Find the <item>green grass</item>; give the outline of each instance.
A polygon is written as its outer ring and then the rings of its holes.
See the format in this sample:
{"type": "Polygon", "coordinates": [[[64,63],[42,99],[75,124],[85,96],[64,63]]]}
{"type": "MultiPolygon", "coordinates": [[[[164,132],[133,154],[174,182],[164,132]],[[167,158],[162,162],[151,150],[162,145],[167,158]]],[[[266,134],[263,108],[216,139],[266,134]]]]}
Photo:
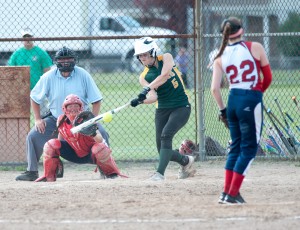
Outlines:
{"type": "Polygon", "coordinates": [[[25,165],[17,166],[13,165],[10,165],[6,166],[0,166],[0,171],[26,171],[26,167],[25,165]]]}

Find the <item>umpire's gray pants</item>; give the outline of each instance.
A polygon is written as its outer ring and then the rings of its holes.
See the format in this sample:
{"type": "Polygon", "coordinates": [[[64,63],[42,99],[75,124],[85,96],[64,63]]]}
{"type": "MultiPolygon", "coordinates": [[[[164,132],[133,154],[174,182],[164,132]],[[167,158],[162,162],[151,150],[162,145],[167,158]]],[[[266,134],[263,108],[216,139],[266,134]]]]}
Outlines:
{"type": "Polygon", "coordinates": [[[48,103],[48,99],[47,101],[46,97],[40,105],[40,113],[41,117],[45,116],[49,111],[48,103]]]}
{"type": "MultiPolygon", "coordinates": [[[[28,164],[27,171],[38,171],[38,166],[39,160],[43,152],[43,148],[46,142],[50,140],[50,139],[57,138],[57,132],[55,135],[54,133],[56,126],[57,119],[53,116],[50,116],[43,119],[46,123],[45,132],[42,134],[35,130],[35,127],[32,128],[28,134],[26,140],[27,160],[28,164]]],[[[98,127],[100,132],[102,136],[106,141],[109,146],[109,136],[108,134],[102,126],[98,123],[98,127]]]]}

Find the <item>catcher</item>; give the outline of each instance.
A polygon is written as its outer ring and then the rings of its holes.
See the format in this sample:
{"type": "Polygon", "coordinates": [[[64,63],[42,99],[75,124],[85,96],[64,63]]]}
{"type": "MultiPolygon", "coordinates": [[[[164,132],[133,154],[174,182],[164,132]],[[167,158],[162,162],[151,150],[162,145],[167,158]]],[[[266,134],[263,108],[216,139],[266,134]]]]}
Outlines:
{"type": "Polygon", "coordinates": [[[121,176],[126,177],[121,174],[112,156],[110,149],[98,130],[97,123],[83,129],[78,133],[74,134],[69,130],[75,125],[76,126],[94,117],[92,113],[88,111],[83,111],[83,103],[77,95],[71,94],[66,97],[62,107],[64,114],[57,119],[57,124],[58,138],[49,140],[44,146],[43,151],[44,163],[44,175],[34,181],[38,182],[42,181],[49,182],[56,181],[56,172],[59,166],[59,156],[69,161],[80,164],[92,163],[97,165],[96,172],[98,168],[103,179],[108,178],[112,179],[121,176]]]}

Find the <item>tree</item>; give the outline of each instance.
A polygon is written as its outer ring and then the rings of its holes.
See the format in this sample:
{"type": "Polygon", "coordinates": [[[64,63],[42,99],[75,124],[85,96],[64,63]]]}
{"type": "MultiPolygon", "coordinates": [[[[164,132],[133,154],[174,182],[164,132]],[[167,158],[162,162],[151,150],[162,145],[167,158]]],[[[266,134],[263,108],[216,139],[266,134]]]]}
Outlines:
{"type": "MultiPolygon", "coordinates": [[[[292,36],[288,37],[284,37],[283,39],[278,40],[278,45],[282,51],[285,56],[290,57],[299,57],[300,55],[300,40],[298,36],[292,36]]],[[[295,32],[300,32],[300,15],[297,13],[293,12],[289,14],[288,18],[279,28],[279,32],[284,32],[288,33],[295,32]]]]}
{"type": "Polygon", "coordinates": [[[170,29],[175,31],[179,34],[183,34],[187,33],[187,11],[188,7],[194,7],[195,0],[135,0],[135,5],[142,9],[144,13],[144,17],[141,19],[143,24],[146,24],[150,26],[157,26],[170,29]]]}

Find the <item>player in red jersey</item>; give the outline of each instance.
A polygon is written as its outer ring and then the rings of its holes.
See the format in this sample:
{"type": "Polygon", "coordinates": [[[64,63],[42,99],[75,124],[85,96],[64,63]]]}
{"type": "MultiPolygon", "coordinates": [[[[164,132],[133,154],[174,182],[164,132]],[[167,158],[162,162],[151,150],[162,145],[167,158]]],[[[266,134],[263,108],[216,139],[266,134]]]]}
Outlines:
{"type": "Polygon", "coordinates": [[[103,179],[108,178],[112,179],[117,177],[122,176],[112,156],[111,151],[106,142],[97,128],[97,124],[93,125],[91,134],[85,134],[79,133],[73,134],[71,131],[77,116],[83,111],[84,107],[83,103],[77,95],[71,94],[66,97],[62,107],[64,114],[59,116],[57,120],[57,125],[58,137],[47,141],[43,148],[44,168],[44,175],[34,181],[38,182],[42,181],[47,182],[51,182],[56,181],[56,172],[59,166],[59,156],[69,161],[80,164],[96,164],[100,172],[103,179]]]}

